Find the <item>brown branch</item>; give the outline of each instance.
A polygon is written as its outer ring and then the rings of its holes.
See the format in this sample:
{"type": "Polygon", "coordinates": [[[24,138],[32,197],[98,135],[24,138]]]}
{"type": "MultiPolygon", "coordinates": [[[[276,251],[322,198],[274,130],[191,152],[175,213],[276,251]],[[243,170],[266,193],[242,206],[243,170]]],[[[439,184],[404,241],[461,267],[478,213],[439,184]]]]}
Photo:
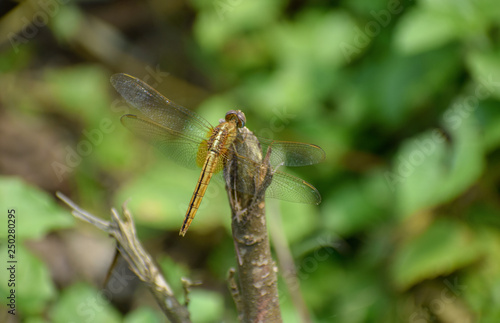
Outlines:
{"type": "Polygon", "coordinates": [[[162,310],[171,322],[180,323],[191,322],[187,308],[181,305],[175,297],[171,288],[166,281],[148,253],[144,250],[137,237],[134,223],[130,212],[124,203],[122,210],[124,219],[121,218],[117,211],[113,207],[111,214],[111,221],[105,221],[93,215],[82,209],[62,193],[58,192],[55,194],[73,210],[72,214],[76,217],[93,225],[99,229],[106,232],[117,241],[117,247],[120,253],[128,263],[132,271],[137,275],[139,279],[146,283],[162,310]]]}
{"type": "Polygon", "coordinates": [[[270,184],[272,176],[268,160],[270,150],[263,162],[261,148],[252,132],[245,128],[240,128],[234,144],[238,154],[246,157],[263,166],[253,170],[238,168],[238,163],[235,158],[231,158],[224,169],[227,190],[232,212],[232,230],[238,263],[238,287],[240,304],[239,317],[242,322],[282,322],[279,304],[279,299],[277,285],[277,268],[271,256],[266,224],[264,195],[266,189],[270,184]],[[256,193],[251,195],[242,193],[241,185],[245,186],[244,191],[256,193]],[[250,137],[254,140],[244,140],[250,137]]]}

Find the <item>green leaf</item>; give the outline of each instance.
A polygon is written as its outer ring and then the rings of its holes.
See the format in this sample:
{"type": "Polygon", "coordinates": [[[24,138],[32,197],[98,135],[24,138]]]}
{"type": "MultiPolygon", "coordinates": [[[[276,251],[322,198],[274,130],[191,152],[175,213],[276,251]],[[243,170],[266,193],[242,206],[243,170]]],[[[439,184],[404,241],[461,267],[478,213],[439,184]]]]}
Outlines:
{"type": "Polygon", "coordinates": [[[494,98],[500,99],[500,51],[489,51],[485,52],[475,51],[468,51],[467,61],[468,69],[476,82],[476,89],[478,89],[478,94],[486,96],[482,99],[493,97],[494,98]]]}
{"type": "Polygon", "coordinates": [[[227,42],[236,37],[240,33],[244,33],[250,30],[257,30],[261,28],[266,28],[268,24],[276,18],[282,5],[282,1],[267,1],[263,0],[253,1],[234,1],[216,0],[212,2],[212,9],[203,11],[199,14],[194,26],[194,32],[197,40],[205,50],[213,51],[221,49],[227,42]]]}
{"type": "Polygon", "coordinates": [[[279,225],[283,227],[279,229],[284,231],[287,240],[290,244],[300,240],[313,232],[317,227],[319,223],[319,207],[315,205],[302,204],[283,201],[278,201],[270,199],[266,201],[268,226],[279,225]]]}
{"type": "MultiPolygon", "coordinates": [[[[454,40],[459,40],[471,38],[480,38],[477,36],[486,33],[491,22],[499,17],[490,18],[485,1],[473,1],[469,0],[459,1],[442,0],[438,1],[425,0],[420,2],[408,13],[402,17],[396,28],[395,46],[402,52],[406,54],[412,54],[436,48],[454,40]]],[[[492,4],[488,7],[495,7],[492,4]]]]}
{"type": "Polygon", "coordinates": [[[68,41],[72,41],[76,37],[78,37],[78,33],[81,28],[85,28],[85,17],[77,6],[69,4],[62,6],[57,5],[59,4],[53,4],[58,7],[58,12],[52,18],[49,24],[54,34],[59,40],[68,41]]]}
{"type": "Polygon", "coordinates": [[[493,151],[500,146],[500,103],[493,101],[487,101],[485,102],[480,102],[477,110],[478,118],[482,122],[483,134],[483,145],[485,152],[489,152],[493,151]]]}
{"type": "Polygon", "coordinates": [[[174,261],[169,257],[164,254],[158,262],[159,263],[164,274],[166,280],[169,284],[173,290],[175,295],[183,295],[184,289],[182,283],[181,278],[185,277],[189,277],[189,269],[181,264],[174,261]]]}
{"type": "Polygon", "coordinates": [[[78,283],[69,287],[62,292],[59,300],[53,307],[50,314],[53,323],[65,323],[69,322],[76,323],[84,323],[88,322],[99,323],[117,323],[121,321],[119,312],[111,306],[106,298],[106,294],[102,290],[98,290],[84,283],[78,283]]]}
{"type": "Polygon", "coordinates": [[[101,121],[105,115],[110,113],[109,78],[107,74],[102,70],[95,66],[89,65],[83,65],[61,70],[47,70],[44,76],[47,85],[51,95],[57,100],[55,101],[76,117],[82,119],[84,125],[88,125],[92,128],[98,127],[101,121]]]}
{"type": "MultiPolygon", "coordinates": [[[[50,197],[47,193],[27,184],[18,178],[12,177],[0,177],[0,204],[4,208],[3,212],[7,212],[7,209],[15,210],[15,217],[17,229],[17,239],[22,240],[27,238],[38,239],[53,230],[70,227],[74,225],[74,220],[70,212],[64,211],[60,206],[56,204],[54,198],[50,197]]],[[[4,240],[7,234],[7,230],[0,230],[0,238],[4,240]]]]}
{"type": "MultiPolygon", "coordinates": [[[[349,63],[354,58],[349,56],[349,48],[353,48],[356,57],[366,49],[355,42],[360,33],[352,17],[345,12],[340,10],[327,12],[316,9],[310,9],[301,13],[297,20],[293,22],[278,24],[265,35],[266,44],[279,65],[289,68],[302,65],[302,69],[307,73],[316,72],[326,69],[332,74],[331,68],[349,63]]],[[[318,87],[324,80],[316,80],[311,77],[311,82],[315,82],[318,87]]]]}
{"type": "Polygon", "coordinates": [[[442,48],[442,49],[410,57],[391,52],[380,58],[373,58],[368,68],[353,80],[357,85],[353,89],[361,101],[365,122],[379,122],[385,127],[398,128],[416,113],[417,109],[424,110],[431,104],[439,104],[436,100],[436,96],[441,97],[443,88],[449,87],[450,82],[454,82],[460,70],[462,63],[460,55],[452,48],[442,48]],[[441,67],[437,70],[435,66],[441,67]]]}
{"type": "Polygon", "coordinates": [[[41,318],[37,317],[28,317],[22,322],[27,323],[50,323],[50,322],[41,318]]]}
{"type": "Polygon", "coordinates": [[[470,113],[466,115],[450,109],[445,113],[444,124],[450,129],[451,145],[447,144],[444,138],[436,129],[427,132],[415,138],[406,141],[397,155],[393,171],[385,174],[389,186],[397,195],[396,204],[397,214],[402,218],[409,216],[415,212],[436,206],[444,202],[448,201],[462,193],[480,176],[483,169],[483,154],[478,131],[474,118],[470,113]]]}
{"type": "Polygon", "coordinates": [[[213,322],[217,322],[221,321],[223,315],[224,309],[224,301],[220,293],[204,290],[198,289],[194,289],[190,291],[189,298],[190,296],[189,310],[191,314],[191,320],[194,322],[205,323],[213,322]]]}
{"type": "Polygon", "coordinates": [[[396,253],[392,266],[393,280],[397,287],[401,289],[406,289],[419,282],[426,279],[431,279],[441,275],[446,275],[482,257],[479,246],[475,241],[475,236],[467,227],[462,224],[452,220],[446,219],[437,220],[419,236],[411,239],[401,246],[396,253]]]}
{"type": "Polygon", "coordinates": [[[17,310],[27,316],[41,314],[50,300],[54,298],[56,292],[48,269],[44,263],[29,252],[22,244],[18,242],[15,249],[15,259],[6,259],[7,251],[7,245],[1,245],[0,252],[4,267],[0,272],[0,277],[1,281],[6,283],[0,284],[0,296],[4,302],[11,293],[11,289],[15,289],[15,298],[17,306],[17,310]],[[9,282],[11,272],[6,269],[12,265],[15,269],[13,273],[15,276],[14,286],[8,286],[7,282],[9,282]],[[14,260],[18,263],[7,263],[8,260],[14,260]]]}
{"type": "Polygon", "coordinates": [[[387,217],[389,213],[384,209],[385,203],[391,200],[391,194],[385,183],[384,179],[381,172],[377,171],[364,178],[362,181],[357,180],[341,185],[339,189],[333,193],[332,198],[327,199],[323,208],[323,222],[326,229],[332,230],[341,236],[350,235],[358,231],[361,231],[373,226],[387,217]]]}
{"type": "Polygon", "coordinates": [[[405,54],[414,54],[436,48],[450,42],[458,37],[457,33],[456,24],[452,17],[419,8],[416,8],[406,15],[402,17],[395,31],[395,45],[398,50],[405,54]]]}
{"type": "Polygon", "coordinates": [[[139,308],[134,310],[127,315],[123,321],[123,323],[141,323],[145,322],[152,323],[159,323],[163,322],[163,315],[160,313],[150,308],[142,307],[139,308]]]}
{"type": "MultiPolygon", "coordinates": [[[[4,75],[8,75],[8,73],[15,73],[16,71],[26,69],[32,59],[32,54],[30,50],[17,50],[17,46],[13,46],[7,50],[7,49],[0,51],[0,72],[4,75]]],[[[9,79],[4,79],[1,81],[5,81],[9,79]]]]}
{"type": "MultiPolygon", "coordinates": [[[[497,229],[486,227],[481,230],[479,230],[477,234],[483,247],[487,251],[480,266],[465,273],[463,280],[459,281],[460,285],[464,287],[459,290],[473,313],[481,313],[481,322],[495,322],[500,321],[500,307],[491,305],[500,303],[500,294],[497,288],[494,288],[500,280],[500,264],[497,260],[500,256],[500,236],[497,229]]],[[[492,215],[498,217],[498,212],[492,215]]]]}

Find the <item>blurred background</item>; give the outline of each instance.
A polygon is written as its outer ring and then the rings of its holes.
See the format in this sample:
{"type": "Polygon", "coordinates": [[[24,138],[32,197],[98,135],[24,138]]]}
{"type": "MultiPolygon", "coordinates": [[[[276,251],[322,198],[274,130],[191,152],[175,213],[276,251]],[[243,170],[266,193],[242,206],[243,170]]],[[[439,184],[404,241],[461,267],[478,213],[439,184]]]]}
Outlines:
{"type": "Polygon", "coordinates": [[[500,7],[496,0],[383,1],[379,0],[324,1],[244,0],[181,1],[31,0],[0,2],[0,144],[1,268],[7,267],[7,210],[16,210],[17,316],[7,315],[8,271],[0,270],[1,322],[166,322],[147,289],[119,262],[107,287],[103,284],[114,255],[114,242],[102,232],[75,219],[54,194],[59,190],[91,213],[108,220],[111,207],[120,207],[128,197],[141,240],[163,269],[180,300],[184,300],[180,276],[202,284],[191,288],[189,308],[194,322],[235,322],[237,314],[226,283],[227,270],[236,264],[230,226],[230,215],[225,188],[212,184],[186,237],[177,236],[199,173],[180,167],[134,136],[118,122],[121,115],[131,111],[108,82],[112,73],[125,72],[144,80],[172,100],[200,114],[215,126],[229,109],[240,108],[246,113],[247,127],[261,137],[318,144],[328,155],[323,164],[284,170],[312,183],[323,195],[319,206],[267,200],[268,223],[279,267],[279,291],[284,322],[500,322],[500,7]]]}

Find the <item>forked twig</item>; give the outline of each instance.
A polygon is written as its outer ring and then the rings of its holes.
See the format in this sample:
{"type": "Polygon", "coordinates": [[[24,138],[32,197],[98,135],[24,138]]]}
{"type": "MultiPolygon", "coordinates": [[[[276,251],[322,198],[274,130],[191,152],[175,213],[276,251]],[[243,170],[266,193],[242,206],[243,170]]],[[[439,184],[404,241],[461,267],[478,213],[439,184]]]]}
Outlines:
{"type": "Polygon", "coordinates": [[[184,306],[188,306],[190,302],[189,294],[190,290],[190,287],[194,286],[198,286],[201,285],[201,282],[197,281],[196,282],[192,282],[190,279],[183,277],[181,279],[182,287],[183,285],[184,297],[185,301],[184,306]]]}
{"type": "Polygon", "coordinates": [[[160,271],[153,261],[150,255],[145,251],[137,237],[134,223],[130,212],[126,207],[126,203],[122,206],[123,216],[123,220],[115,209],[111,209],[111,221],[105,221],[82,209],[62,193],[58,192],[55,194],[74,211],[71,213],[76,217],[93,225],[112,236],[117,242],[117,247],[120,253],[127,262],[133,272],[137,275],[139,279],[146,283],[165,314],[171,322],[182,323],[191,322],[189,313],[186,307],[181,305],[175,297],[171,288],[164,278],[160,271]]]}

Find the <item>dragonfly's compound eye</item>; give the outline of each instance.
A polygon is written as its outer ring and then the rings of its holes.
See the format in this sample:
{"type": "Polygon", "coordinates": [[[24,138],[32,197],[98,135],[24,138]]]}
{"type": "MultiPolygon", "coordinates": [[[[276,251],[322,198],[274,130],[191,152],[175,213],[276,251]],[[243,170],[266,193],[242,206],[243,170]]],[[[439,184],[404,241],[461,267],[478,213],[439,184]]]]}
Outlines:
{"type": "Polygon", "coordinates": [[[238,127],[241,128],[245,126],[246,122],[246,117],[244,113],[240,110],[231,110],[227,112],[225,117],[226,121],[229,121],[233,119],[236,119],[238,127]]]}

